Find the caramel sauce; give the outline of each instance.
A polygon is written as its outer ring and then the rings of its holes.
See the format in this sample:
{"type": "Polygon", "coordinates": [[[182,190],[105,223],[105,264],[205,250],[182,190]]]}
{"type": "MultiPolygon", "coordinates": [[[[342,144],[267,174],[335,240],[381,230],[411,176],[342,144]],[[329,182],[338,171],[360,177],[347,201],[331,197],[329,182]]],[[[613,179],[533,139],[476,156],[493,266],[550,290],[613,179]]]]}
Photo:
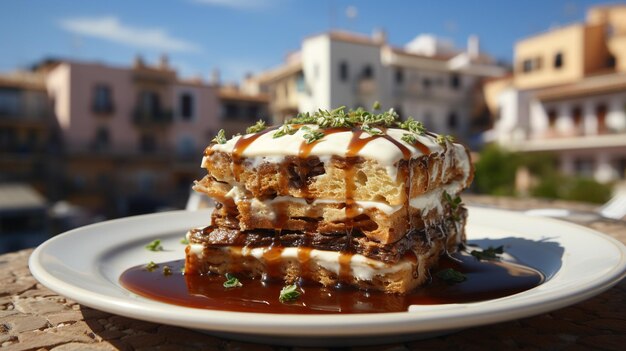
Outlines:
{"type": "MultiPolygon", "coordinates": [[[[542,274],[531,268],[506,262],[488,261],[479,261],[465,253],[457,253],[451,258],[443,256],[435,272],[448,268],[452,268],[466,275],[467,279],[460,283],[450,284],[443,281],[434,274],[430,283],[406,295],[387,294],[376,291],[359,290],[343,284],[335,287],[325,287],[303,281],[299,284],[302,294],[298,300],[288,303],[280,303],[278,297],[284,285],[281,281],[242,278],[236,274],[243,286],[239,288],[223,288],[225,277],[213,274],[203,275],[183,275],[180,271],[184,264],[183,260],[161,263],[158,268],[150,272],[143,266],[136,266],[125,271],[120,278],[121,285],[130,291],[143,297],[165,303],[201,309],[244,312],[312,314],[406,312],[410,305],[426,305],[476,302],[499,298],[519,293],[534,288],[543,282],[542,274]],[[164,264],[170,266],[174,274],[168,276],[162,275],[161,268],[164,264]]],[[[304,254],[300,262],[304,263],[309,254],[304,254]]]]}
{"type": "Polygon", "coordinates": [[[279,127],[271,127],[273,128],[268,128],[260,132],[251,135],[247,137],[245,136],[240,137],[235,144],[232,152],[233,170],[233,174],[236,180],[239,181],[239,175],[241,174],[243,167],[243,162],[242,155],[245,150],[257,139],[263,135],[269,132],[277,129],[279,127]]]}

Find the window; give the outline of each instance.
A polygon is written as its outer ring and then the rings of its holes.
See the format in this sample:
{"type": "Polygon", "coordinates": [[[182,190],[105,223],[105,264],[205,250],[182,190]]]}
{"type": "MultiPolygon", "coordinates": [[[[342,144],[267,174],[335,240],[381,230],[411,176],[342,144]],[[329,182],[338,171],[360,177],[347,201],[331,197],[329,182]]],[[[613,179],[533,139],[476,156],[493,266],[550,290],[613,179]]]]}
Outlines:
{"type": "Polygon", "coordinates": [[[306,92],[306,86],[303,72],[299,72],[297,75],[296,80],[296,90],[301,93],[304,92],[306,92]]]}
{"type": "Polygon", "coordinates": [[[366,65],[363,69],[362,74],[362,78],[365,79],[371,79],[374,77],[374,73],[373,69],[370,65],[366,65]]]}
{"type": "Polygon", "coordinates": [[[238,118],[239,114],[239,107],[237,104],[233,103],[226,103],[224,106],[224,117],[227,118],[238,118]]]}
{"type": "Polygon", "coordinates": [[[580,106],[577,106],[572,109],[572,118],[575,128],[579,128],[582,126],[583,118],[582,114],[582,110],[580,106]]]}
{"type": "Polygon", "coordinates": [[[604,104],[600,104],[596,106],[596,114],[597,122],[598,134],[603,134],[608,132],[607,126],[606,123],[606,118],[608,110],[606,105],[604,104]]]}
{"type": "Polygon", "coordinates": [[[426,77],[422,81],[422,85],[424,89],[424,90],[428,90],[432,86],[432,82],[431,79],[426,77]]]}
{"type": "Polygon", "coordinates": [[[105,127],[101,127],[97,129],[94,142],[94,149],[97,150],[102,150],[108,148],[110,144],[110,135],[109,130],[105,127]]]}
{"type": "Polygon", "coordinates": [[[249,105],[247,109],[247,115],[246,117],[250,120],[256,121],[257,120],[260,118],[259,113],[259,106],[257,105],[249,105]]]}
{"type": "Polygon", "coordinates": [[[616,60],[615,56],[611,55],[610,54],[606,60],[606,67],[609,68],[615,68],[616,64],[616,60]]]}
{"type": "Polygon", "coordinates": [[[19,115],[20,111],[20,92],[18,89],[6,88],[0,88],[0,116],[9,116],[14,117],[19,115]]]}
{"type": "Polygon", "coordinates": [[[339,65],[339,76],[341,81],[344,82],[348,81],[349,77],[348,64],[346,61],[342,61],[339,65]]]}
{"type": "Polygon", "coordinates": [[[142,134],[140,137],[140,151],[144,153],[151,153],[155,151],[156,151],[157,144],[156,146],[156,140],[154,136],[150,134],[142,134]]]}
{"type": "Polygon", "coordinates": [[[155,92],[151,91],[142,91],[140,94],[140,107],[143,113],[154,115],[158,114],[160,110],[160,101],[159,97],[155,92]]]}
{"type": "Polygon", "coordinates": [[[532,71],[532,60],[528,59],[524,59],[522,63],[522,70],[524,73],[528,73],[532,71]]]}
{"type": "Polygon", "coordinates": [[[194,140],[191,136],[185,135],[180,137],[179,138],[177,144],[177,150],[179,155],[193,155],[195,152],[195,145],[194,140]]]}
{"type": "Polygon", "coordinates": [[[455,130],[458,126],[458,117],[456,113],[454,112],[449,112],[447,123],[449,130],[455,130]]]}
{"type": "Polygon", "coordinates": [[[563,54],[560,52],[559,52],[555,55],[554,60],[554,68],[561,68],[563,65],[563,54]]]}
{"type": "Polygon", "coordinates": [[[93,102],[92,109],[94,113],[101,113],[105,114],[112,113],[113,109],[112,92],[110,86],[103,84],[97,84],[94,88],[93,102]]]}
{"type": "Polygon", "coordinates": [[[404,81],[404,72],[401,68],[397,68],[395,71],[395,82],[399,85],[401,85],[404,81]]]}
{"type": "Polygon", "coordinates": [[[186,121],[188,121],[192,119],[194,110],[194,101],[193,96],[189,93],[183,93],[180,97],[180,114],[182,119],[186,121]]]}
{"type": "Polygon", "coordinates": [[[548,124],[551,128],[555,126],[556,124],[557,117],[557,113],[555,109],[550,109],[547,114],[548,120],[548,124]]]}
{"type": "Polygon", "coordinates": [[[458,90],[460,87],[461,80],[459,75],[457,74],[452,74],[450,77],[450,85],[452,89],[458,90]]]}

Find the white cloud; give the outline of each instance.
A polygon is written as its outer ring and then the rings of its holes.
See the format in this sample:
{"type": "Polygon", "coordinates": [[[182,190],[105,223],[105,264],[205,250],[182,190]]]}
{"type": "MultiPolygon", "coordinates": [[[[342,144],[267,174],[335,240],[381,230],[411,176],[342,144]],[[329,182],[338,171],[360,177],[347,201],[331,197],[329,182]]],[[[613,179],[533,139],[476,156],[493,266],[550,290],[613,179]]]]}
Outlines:
{"type": "Polygon", "coordinates": [[[212,6],[225,7],[238,10],[256,10],[266,8],[271,6],[271,0],[192,0],[194,3],[212,6]]]}
{"type": "Polygon", "coordinates": [[[60,26],[67,31],[80,35],[93,37],[102,39],[121,44],[137,47],[162,50],[173,52],[196,52],[201,50],[197,44],[178,38],[172,37],[166,30],[159,28],[143,28],[130,26],[121,22],[116,16],[104,16],[102,17],[81,17],[64,19],[60,21],[60,26]]]}

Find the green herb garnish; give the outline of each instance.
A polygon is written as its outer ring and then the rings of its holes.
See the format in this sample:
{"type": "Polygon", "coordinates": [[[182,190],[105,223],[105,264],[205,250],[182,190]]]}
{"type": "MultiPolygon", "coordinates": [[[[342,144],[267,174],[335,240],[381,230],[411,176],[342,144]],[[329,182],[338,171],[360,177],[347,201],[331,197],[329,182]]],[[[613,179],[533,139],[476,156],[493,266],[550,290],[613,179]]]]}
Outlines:
{"type": "Polygon", "coordinates": [[[417,136],[413,134],[410,134],[406,133],[400,138],[404,141],[410,144],[415,144],[417,141],[417,136]]]}
{"type": "Polygon", "coordinates": [[[246,129],[246,134],[255,133],[265,130],[267,127],[265,121],[261,120],[258,120],[255,125],[251,126],[246,129]]]}
{"type": "Polygon", "coordinates": [[[313,130],[310,128],[306,126],[305,126],[301,128],[306,133],[302,136],[306,141],[307,144],[310,144],[324,137],[326,135],[320,130],[313,130]]]}
{"type": "Polygon", "coordinates": [[[162,240],[156,239],[145,246],[145,248],[151,251],[162,251],[163,249],[164,248],[160,245],[161,241],[162,240]]]}
{"type": "Polygon", "coordinates": [[[494,248],[490,246],[488,248],[481,251],[473,250],[469,253],[473,256],[480,260],[489,260],[493,261],[502,259],[497,255],[503,254],[504,250],[503,251],[503,246],[501,246],[494,248]]]}
{"type": "Polygon", "coordinates": [[[189,242],[187,238],[185,237],[183,237],[180,241],[180,243],[185,245],[189,244],[189,242]]]}
{"type": "Polygon", "coordinates": [[[234,276],[229,273],[226,273],[225,276],[227,280],[223,283],[223,287],[226,288],[230,288],[241,287],[242,285],[242,283],[234,276]]]}
{"type": "Polygon", "coordinates": [[[164,276],[168,276],[172,274],[172,271],[170,267],[166,265],[164,265],[162,271],[164,276]]]}
{"type": "Polygon", "coordinates": [[[296,285],[292,284],[293,285],[284,286],[280,292],[279,301],[282,303],[289,302],[297,300],[300,296],[301,294],[296,285]]]}
{"type": "Polygon", "coordinates": [[[444,145],[448,142],[450,142],[450,143],[454,142],[454,137],[449,135],[438,135],[436,141],[439,144],[444,145]]]}
{"type": "Polygon", "coordinates": [[[460,196],[456,195],[453,199],[452,196],[446,191],[444,191],[443,194],[444,200],[450,205],[451,213],[451,217],[454,221],[459,222],[461,219],[462,200],[460,196]]]}
{"type": "Polygon", "coordinates": [[[465,281],[467,278],[464,274],[451,268],[448,268],[443,270],[436,273],[436,276],[444,281],[449,284],[459,283],[465,281]]]}
{"type": "Polygon", "coordinates": [[[373,136],[374,135],[380,135],[384,134],[382,130],[378,128],[374,127],[372,127],[369,125],[362,125],[361,129],[366,132],[373,136]]]}
{"type": "Polygon", "coordinates": [[[297,131],[298,130],[292,127],[292,126],[288,124],[284,124],[273,134],[273,138],[277,138],[281,137],[285,135],[292,135],[296,133],[297,131]]]}
{"type": "Polygon", "coordinates": [[[150,261],[146,266],[145,268],[150,272],[154,271],[155,269],[159,267],[159,266],[152,261],[150,261]]]}
{"type": "Polygon", "coordinates": [[[225,144],[227,140],[226,137],[224,129],[220,129],[218,132],[218,133],[215,138],[212,139],[212,143],[213,142],[220,144],[225,144]]]}
{"type": "Polygon", "coordinates": [[[420,136],[425,134],[426,130],[426,129],[422,122],[414,120],[411,116],[407,120],[400,122],[397,123],[397,126],[401,129],[403,129],[411,132],[420,136]]]}

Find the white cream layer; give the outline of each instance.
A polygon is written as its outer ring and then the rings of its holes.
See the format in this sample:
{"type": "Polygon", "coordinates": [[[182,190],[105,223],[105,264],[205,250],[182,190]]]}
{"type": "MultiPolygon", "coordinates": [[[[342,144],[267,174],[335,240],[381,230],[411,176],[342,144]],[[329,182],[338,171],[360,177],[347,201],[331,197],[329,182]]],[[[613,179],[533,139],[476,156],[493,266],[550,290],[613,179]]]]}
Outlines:
{"type": "MultiPolygon", "coordinates": [[[[409,269],[413,269],[415,263],[408,259],[403,259],[394,264],[389,264],[381,261],[375,260],[359,254],[353,254],[350,260],[350,274],[358,280],[371,281],[376,276],[381,275],[392,274],[396,272],[409,269]]],[[[341,252],[312,249],[310,252],[310,259],[325,269],[339,275],[341,252]]],[[[239,252],[243,256],[253,257],[259,260],[263,260],[263,255],[269,248],[244,248],[239,252]]],[[[281,257],[284,260],[298,260],[298,248],[294,247],[287,247],[282,250],[281,257]]],[[[195,255],[201,260],[204,248],[202,244],[190,244],[190,253],[195,255]]],[[[231,252],[230,247],[223,247],[222,250],[231,252]]]]}
{"type": "MultiPolygon", "coordinates": [[[[233,199],[236,203],[243,200],[247,200],[251,202],[252,208],[258,213],[262,213],[266,214],[273,213],[272,205],[281,202],[289,202],[304,205],[314,206],[318,204],[332,204],[345,203],[345,200],[321,199],[316,199],[311,203],[307,203],[305,199],[288,196],[279,196],[269,200],[247,199],[244,197],[244,193],[239,187],[234,186],[225,196],[233,199]]],[[[442,213],[443,209],[442,198],[444,191],[453,196],[461,191],[465,180],[461,181],[455,181],[410,199],[409,206],[421,210],[422,215],[425,215],[435,208],[438,213],[442,213]]],[[[403,208],[402,204],[393,206],[385,202],[369,201],[355,201],[358,213],[363,213],[368,209],[376,209],[389,216],[403,208]]]]}
{"type": "MultiPolygon", "coordinates": [[[[261,157],[270,162],[275,162],[285,156],[298,156],[300,147],[305,141],[303,135],[307,132],[300,129],[294,134],[273,138],[275,131],[268,132],[256,139],[243,151],[241,156],[248,158],[261,157]]],[[[395,168],[397,162],[404,158],[402,151],[392,142],[384,138],[377,138],[368,142],[356,155],[369,159],[375,160],[382,166],[393,172],[390,168],[395,168]]],[[[326,135],[311,148],[310,156],[327,157],[335,156],[345,157],[348,151],[348,147],[353,135],[353,131],[346,131],[326,135]]],[[[424,155],[419,149],[401,139],[403,135],[410,132],[402,129],[391,128],[386,131],[388,135],[411,151],[411,159],[424,155]]],[[[431,152],[441,152],[444,148],[436,142],[436,138],[427,135],[417,136],[417,140],[429,148],[431,152]]],[[[239,139],[250,135],[233,137],[224,144],[215,144],[210,147],[216,151],[231,153],[239,139]]],[[[360,138],[367,138],[371,136],[364,131],[360,138]]],[[[319,129],[318,125],[306,125],[311,129],[319,129]]]]}
{"type": "MultiPolygon", "coordinates": [[[[275,130],[262,135],[255,140],[243,151],[241,156],[246,158],[254,168],[263,163],[281,163],[285,156],[298,156],[301,144],[305,142],[303,136],[306,132],[300,129],[295,134],[274,138],[275,130]]],[[[377,138],[368,142],[362,149],[358,151],[357,156],[374,160],[384,168],[391,179],[396,179],[398,172],[398,161],[404,158],[402,151],[392,142],[384,138],[377,138]]],[[[352,131],[347,131],[327,135],[314,145],[311,150],[310,155],[319,157],[322,162],[329,162],[332,156],[345,157],[348,151],[348,147],[353,135],[352,131]]],[[[469,173],[470,161],[463,145],[449,143],[445,151],[446,155],[443,167],[446,171],[453,159],[465,172],[469,173]]],[[[404,134],[409,133],[405,130],[390,127],[386,132],[386,134],[411,151],[411,158],[416,158],[424,155],[419,149],[401,139],[404,134]]],[[[252,134],[241,136],[235,136],[223,144],[214,144],[210,146],[212,150],[228,153],[232,153],[238,140],[243,137],[248,137],[252,134]]],[[[444,147],[436,142],[436,138],[427,135],[417,136],[417,140],[426,146],[430,151],[439,153],[444,152],[444,147]]],[[[365,131],[360,138],[366,138],[370,136],[365,131]]],[[[307,125],[312,129],[320,129],[315,125],[307,125]]],[[[202,166],[205,162],[205,158],[202,158],[202,166]]]]}

